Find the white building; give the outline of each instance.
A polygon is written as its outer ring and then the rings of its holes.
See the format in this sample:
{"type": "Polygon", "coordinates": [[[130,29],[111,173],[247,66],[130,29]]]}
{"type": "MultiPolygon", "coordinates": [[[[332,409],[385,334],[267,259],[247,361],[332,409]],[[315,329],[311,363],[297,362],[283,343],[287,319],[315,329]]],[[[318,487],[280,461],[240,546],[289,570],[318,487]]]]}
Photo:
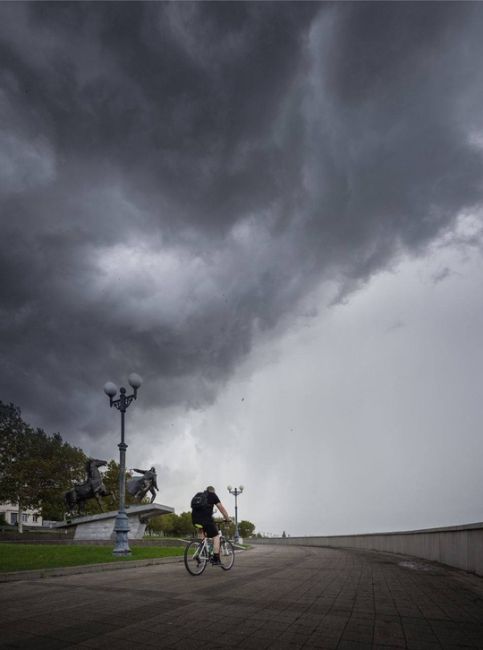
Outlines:
{"type": "MultiPolygon", "coordinates": [[[[17,525],[19,522],[19,514],[18,505],[12,504],[7,502],[7,503],[0,504],[0,515],[3,515],[5,520],[8,524],[17,525]]],[[[42,517],[36,510],[27,509],[20,512],[22,525],[31,526],[42,526],[42,517]]]]}

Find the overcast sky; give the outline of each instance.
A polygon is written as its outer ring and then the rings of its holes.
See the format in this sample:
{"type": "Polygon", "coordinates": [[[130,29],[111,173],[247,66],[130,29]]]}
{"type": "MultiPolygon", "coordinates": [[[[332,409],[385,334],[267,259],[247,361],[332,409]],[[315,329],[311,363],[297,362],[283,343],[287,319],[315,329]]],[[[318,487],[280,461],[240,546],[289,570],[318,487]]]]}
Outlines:
{"type": "Polygon", "coordinates": [[[157,466],[160,502],[185,511],[195,490],[212,483],[233,513],[226,485],[244,485],[239,515],[254,522],[260,532],[306,534],[408,529],[483,520],[483,399],[483,5],[479,3],[254,3],[34,3],[0,3],[0,371],[0,399],[19,405],[27,421],[82,447],[89,455],[118,459],[119,412],[110,410],[102,389],[107,379],[123,385],[133,370],[145,381],[127,416],[128,467],[157,466]]]}

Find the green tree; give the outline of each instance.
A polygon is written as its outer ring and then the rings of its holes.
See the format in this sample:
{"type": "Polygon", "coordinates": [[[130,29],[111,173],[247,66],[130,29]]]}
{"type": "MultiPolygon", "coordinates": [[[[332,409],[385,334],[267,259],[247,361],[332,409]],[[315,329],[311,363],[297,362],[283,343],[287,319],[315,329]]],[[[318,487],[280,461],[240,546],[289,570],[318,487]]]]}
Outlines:
{"type": "MultiPolygon", "coordinates": [[[[229,523],[225,523],[223,519],[217,519],[214,520],[227,538],[234,538],[236,530],[235,522],[233,520],[229,523]]],[[[240,537],[245,538],[250,537],[255,529],[255,525],[249,521],[243,520],[238,523],[238,529],[240,537]]]]}
{"type": "Polygon", "coordinates": [[[0,502],[15,501],[17,494],[18,473],[14,471],[22,453],[22,443],[25,439],[28,428],[26,424],[22,419],[20,409],[12,404],[5,404],[0,401],[0,502]]]}
{"type": "Polygon", "coordinates": [[[191,512],[183,512],[178,516],[174,533],[178,536],[184,536],[188,535],[192,533],[194,528],[191,516],[191,512]]]}
{"type": "Polygon", "coordinates": [[[147,523],[146,530],[148,534],[162,535],[164,534],[162,522],[164,515],[159,515],[149,519],[147,523]]]}
{"type": "Polygon", "coordinates": [[[64,494],[77,482],[84,481],[86,456],[81,449],[73,447],[63,440],[59,432],[48,438],[42,431],[44,437],[42,463],[43,467],[39,468],[44,477],[39,477],[39,482],[43,481],[43,486],[40,490],[41,513],[44,519],[57,520],[63,520],[65,509],[64,494]]]}
{"type": "Polygon", "coordinates": [[[228,523],[227,524],[223,518],[215,518],[215,522],[217,526],[223,533],[227,538],[233,538],[235,535],[235,524],[233,520],[228,523]]]}
{"type": "Polygon", "coordinates": [[[163,515],[153,518],[157,520],[157,524],[158,530],[166,536],[174,536],[176,527],[177,519],[177,515],[173,513],[163,515]]]}
{"type": "MultiPolygon", "coordinates": [[[[109,460],[106,470],[103,475],[103,480],[104,484],[111,494],[111,496],[106,498],[110,504],[111,507],[117,507],[119,500],[120,474],[120,464],[113,460],[109,460]]],[[[125,502],[126,506],[139,503],[125,490],[125,502]]],[[[128,471],[126,471],[126,476],[125,480],[127,486],[127,482],[133,475],[128,471]]]]}
{"type": "Polygon", "coordinates": [[[165,536],[176,537],[184,537],[192,534],[194,529],[191,518],[191,512],[184,512],[179,515],[172,513],[151,518],[147,527],[150,532],[155,532],[164,534],[165,536]]]}
{"type": "MultiPolygon", "coordinates": [[[[45,515],[54,518],[61,518],[63,494],[70,487],[73,480],[82,477],[85,460],[85,455],[80,449],[74,448],[64,442],[59,433],[50,438],[42,429],[35,430],[22,419],[20,409],[14,405],[0,402],[0,502],[10,502],[18,505],[19,513],[26,509],[40,510],[45,502],[45,515]]],[[[19,515],[18,529],[22,533],[22,521],[19,515]]]]}
{"type": "Polygon", "coordinates": [[[245,520],[241,520],[238,525],[240,537],[245,538],[249,538],[253,533],[255,529],[255,525],[249,521],[245,520]]]}

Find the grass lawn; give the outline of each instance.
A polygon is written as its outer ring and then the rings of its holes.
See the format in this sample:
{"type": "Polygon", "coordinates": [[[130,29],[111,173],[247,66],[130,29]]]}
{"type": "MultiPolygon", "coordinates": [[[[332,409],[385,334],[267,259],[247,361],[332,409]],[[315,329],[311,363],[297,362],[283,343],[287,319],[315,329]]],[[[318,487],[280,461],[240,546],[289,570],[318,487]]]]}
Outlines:
{"type": "Polygon", "coordinates": [[[111,562],[120,562],[183,555],[184,547],[131,547],[131,556],[119,558],[112,555],[113,547],[107,546],[32,544],[0,543],[0,571],[4,572],[62,567],[111,562]]]}

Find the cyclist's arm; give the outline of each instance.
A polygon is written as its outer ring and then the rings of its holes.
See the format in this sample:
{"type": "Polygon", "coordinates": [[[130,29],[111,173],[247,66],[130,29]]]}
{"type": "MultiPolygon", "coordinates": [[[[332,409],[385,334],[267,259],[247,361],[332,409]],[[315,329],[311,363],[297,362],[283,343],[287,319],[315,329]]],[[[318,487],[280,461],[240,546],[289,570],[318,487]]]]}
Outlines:
{"type": "Polygon", "coordinates": [[[227,511],[221,503],[217,503],[216,506],[226,520],[230,519],[229,515],[227,511]]]}

